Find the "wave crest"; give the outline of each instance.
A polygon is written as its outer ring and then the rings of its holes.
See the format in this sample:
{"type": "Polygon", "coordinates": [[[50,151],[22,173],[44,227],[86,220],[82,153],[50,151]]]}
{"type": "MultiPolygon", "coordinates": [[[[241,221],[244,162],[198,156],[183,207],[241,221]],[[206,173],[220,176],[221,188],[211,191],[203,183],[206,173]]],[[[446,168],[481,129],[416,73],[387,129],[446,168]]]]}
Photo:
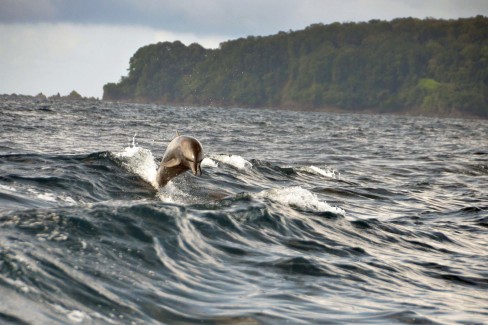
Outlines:
{"type": "Polygon", "coordinates": [[[131,172],[138,175],[157,189],[158,187],[157,181],[156,179],[158,166],[152,153],[150,150],[139,147],[133,145],[128,147],[127,147],[121,152],[114,154],[115,158],[121,163],[121,165],[131,172]]]}
{"type": "Polygon", "coordinates": [[[213,160],[224,164],[229,165],[239,170],[245,170],[250,169],[253,167],[252,163],[246,160],[242,157],[237,155],[218,154],[216,155],[212,155],[208,157],[213,160]]]}
{"type": "Polygon", "coordinates": [[[298,167],[295,169],[299,172],[303,172],[311,174],[318,175],[326,177],[335,179],[339,179],[340,175],[341,174],[337,171],[333,169],[324,169],[311,165],[312,166],[298,167]]]}
{"type": "Polygon", "coordinates": [[[301,209],[309,210],[313,210],[321,212],[331,212],[345,216],[346,212],[342,208],[330,206],[328,203],[319,199],[316,194],[299,186],[289,187],[272,189],[263,191],[257,194],[255,197],[262,198],[301,209]]]}

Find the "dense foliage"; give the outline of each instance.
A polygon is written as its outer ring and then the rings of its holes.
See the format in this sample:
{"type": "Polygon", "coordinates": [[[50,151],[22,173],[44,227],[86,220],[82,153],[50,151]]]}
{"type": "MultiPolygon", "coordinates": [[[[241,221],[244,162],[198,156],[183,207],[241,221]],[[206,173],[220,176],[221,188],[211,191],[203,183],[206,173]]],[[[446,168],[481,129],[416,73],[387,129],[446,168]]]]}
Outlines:
{"type": "Polygon", "coordinates": [[[117,83],[110,83],[104,86],[104,99],[146,102],[257,107],[267,106],[278,107],[313,108],[334,107],[352,110],[377,110],[394,112],[414,110],[419,113],[438,114],[466,113],[471,115],[488,116],[488,17],[478,16],[473,18],[455,20],[417,19],[397,19],[390,22],[375,20],[364,23],[336,23],[328,25],[314,24],[303,30],[262,37],[247,37],[222,43],[218,49],[208,50],[197,44],[186,46],[180,42],[154,44],[139,49],[131,59],[128,74],[117,83]]]}

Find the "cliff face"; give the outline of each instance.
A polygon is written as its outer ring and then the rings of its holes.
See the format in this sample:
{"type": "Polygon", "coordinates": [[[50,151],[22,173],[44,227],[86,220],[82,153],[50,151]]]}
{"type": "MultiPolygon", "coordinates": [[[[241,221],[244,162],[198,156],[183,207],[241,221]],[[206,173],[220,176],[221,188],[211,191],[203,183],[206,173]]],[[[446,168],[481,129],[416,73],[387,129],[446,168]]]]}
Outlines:
{"type": "Polygon", "coordinates": [[[488,17],[477,16],[473,18],[456,20],[412,19],[397,19],[390,22],[380,21],[310,26],[304,30],[263,37],[250,37],[222,43],[219,49],[208,50],[197,44],[186,46],[179,42],[149,45],[139,49],[130,60],[129,74],[117,82],[104,85],[104,99],[181,104],[253,107],[288,107],[306,109],[317,109],[325,107],[335,107],[347,110],[377,110],[391,112],[401,112],[411,110],[433,115],[445,115],[453,112],[488,117],[488,17]]]}

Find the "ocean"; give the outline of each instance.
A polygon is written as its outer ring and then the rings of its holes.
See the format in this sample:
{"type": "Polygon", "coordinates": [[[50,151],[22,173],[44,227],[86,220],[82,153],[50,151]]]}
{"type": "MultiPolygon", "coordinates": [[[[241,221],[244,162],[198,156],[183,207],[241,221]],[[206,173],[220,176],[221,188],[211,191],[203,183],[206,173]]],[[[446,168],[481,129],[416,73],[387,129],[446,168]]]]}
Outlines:
{"type": "Polygon", "coordinates": [[[265,109],[175,107],[159,105],[80,101],[39,102],[31,99],[4,97],[0,103],[0,324],[441,324],[488,324],[488,121],[398,116],[300,112],[265,109]],[[205,155],[200,178],[188,172],[172,180],[166,187],[158,189],[153,186],[158,163],[176,131],[200,139],[205,155]]]}

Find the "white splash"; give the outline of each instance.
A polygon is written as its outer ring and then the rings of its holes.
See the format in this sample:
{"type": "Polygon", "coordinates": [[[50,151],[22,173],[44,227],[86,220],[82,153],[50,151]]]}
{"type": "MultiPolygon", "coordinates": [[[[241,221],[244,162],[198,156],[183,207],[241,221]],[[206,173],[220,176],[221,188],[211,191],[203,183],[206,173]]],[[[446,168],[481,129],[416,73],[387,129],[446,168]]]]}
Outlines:
{"type": "Polygon", "coordinates": [[[123,151],[114,155],[121,161],[122,165],[126,168],[131,172],[136,174],[156,188],[158,188],[156,179],[158,167],[153,156],[152,152],[150,150],[135,146],[134,141],[133,144],[123,150],[123,151]]]}
{"type": "Polygon", "coordinates": [[[340,173],[335,170],[331,169],[324,169],[311,165],[312,166],[299,167],[298,166],[297,171],[305,172],[306,173],[318,175],[335,179],[337,179],[340,177],[340,173]]]}
{"type": "Polygon", "coordinates": [[[49,202],[64,202],[69,204],[70,205],[74,205],[78,203],[71,197],[64,194],[55,194],[47,192],[39,192],[38,190],[31,188],[27,188],[27,192],[31,193],[37,197],[38,199],[49,202]]]}
{"type": "Polygon", "coordinates": [[[338,207],[332,207],[326,202],[319,199],[316,194],[299,186],[289,187],[267,190],[260,192],[255,197],[268,199],[272,201],[303,209],[308,209],[323,212],[331,212],[336,214],[345,215],[346,211],[338,207]]]}
{"type": "Polygon", "coordinates": [[[55,196],[51,193],[37,193],[37,198],[38,198],[45,201],[53,202],[57,202],[57,200],[55,196]]]}
{"type": "Polygon", "coordinates": [[[17,191],[16,188],[9,186],[1,184],[0,185],[0,189],[9,190],[7,191],[15,192],[17,191]]]}
{"type": "Polygon", "coordinates": [[[81,323],[85,319],[86,315],[84,312],[76,310],[74,310],[67,314],[67,315],[70,320],[76,323],[81,323]]]}
{"type": "Polygon", "coordinates": [[[72,198],[68,196],[63,196],[62,199],[64,201],[71,204],[76,204],[77,202],[72,198]]]}
{"type": "Polygon", "coordinates": [[[221,154],[217,155],[211,155],[210,158],[215,161],[232,166],[240,170],[244,170],[252,168],[253,165],[242,157],[237,155],[230,155],[221,154]]]}
{"type": "Polygon", "coordinates": [[[169,181],[163,188],[159,189],[158,196],[160,200],[167,203],[182,204],[186,204],[194,202],[194,197],[178,188],[172,181],[169,181]]]}
{"type": "Polygon", "coordinates": [[[218,167],[218,163],[210,158],[206,158],[208,157],[204,158],[202,162],[201,163],[201,167],[205,167],[216,168],[218,167]]]}

